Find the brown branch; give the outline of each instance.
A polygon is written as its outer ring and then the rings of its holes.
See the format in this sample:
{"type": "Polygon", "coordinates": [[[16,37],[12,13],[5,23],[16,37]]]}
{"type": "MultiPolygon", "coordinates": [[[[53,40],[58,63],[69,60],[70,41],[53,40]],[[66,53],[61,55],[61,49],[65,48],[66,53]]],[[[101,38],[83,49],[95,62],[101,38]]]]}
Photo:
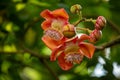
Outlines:
{"type": "Polygon", "coordinates": [[[103,50],[106,48],[110,47],[117,44],[120,44],[120,36],[117,37],[117,38],[111,41],[104,44],[100,46],[96,46],[96,51],[103,50]]]}
{"type": "Polygon", "coordinates": [[[60,80],[59,79],[55,72],[50,68],[46,62],[46,59],[49,59],[42,56],[38,54],[40,53],[38,53],[34,52],[29,49],[24,47],[23,45],[22,48],[23,48],[25,52],[27,52],[33,56],[39,58],[39,59],[48,70],[55,78],[56,80],[60,80]]]}
{"type": "Polygon", "coordinates": [[[42,61],[42,62],[49,71],[55,78],[55,80],[59,80],[59,79],[54,71],[50,68],[45,59],[42,61]]]}
{"type": "Polygon", "coordinates": [[[49,66],[46,61],[47,60],[50,58],[48,57],[41,56],[39,53],[34,52],[29,49],[24,47],[25,46],[20,47],[24,50],[21,51],[11,52],[0,51],[0,54],[12,54],[23,53],[24,54],[26,52],[30,54],[30,55],[38,58],[41,62],[48,70],[55,78],[55,80],[59,80],[59,79],[56,74],[49,66]]]}
{"type": "Polygon", "coordinates": [[[108,19],[107,20],[108,24],[113,28],[120,34],[120,30],[119,26],[115,24],[115,23],[108,19]]]}
{"type": "Polygon", "coordinates": [[[23,53],[23,51],[11,52],[0,51],[0,54],[12,54],[23,53]]]}
{"type": "Polygon", "coordinates": [[[25,53],[26,52],[27,52],[33,56],[38,58],[41,59],[50,59],[48,57],[42,56],[40,54],[30,50],[30,49],[23,47],[22,47],[25,53]]]}

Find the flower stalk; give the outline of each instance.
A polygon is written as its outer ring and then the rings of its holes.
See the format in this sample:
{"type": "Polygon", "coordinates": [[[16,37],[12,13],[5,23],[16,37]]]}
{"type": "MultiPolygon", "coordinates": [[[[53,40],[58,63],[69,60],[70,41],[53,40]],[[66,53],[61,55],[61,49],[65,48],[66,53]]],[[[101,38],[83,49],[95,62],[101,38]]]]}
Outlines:
{"type": "Polygon", "coordinates": [[[88,28],[86,28],[76,27],[76,30],[80,30],[87,31],[89,34],[93,31],[88,28]]]}

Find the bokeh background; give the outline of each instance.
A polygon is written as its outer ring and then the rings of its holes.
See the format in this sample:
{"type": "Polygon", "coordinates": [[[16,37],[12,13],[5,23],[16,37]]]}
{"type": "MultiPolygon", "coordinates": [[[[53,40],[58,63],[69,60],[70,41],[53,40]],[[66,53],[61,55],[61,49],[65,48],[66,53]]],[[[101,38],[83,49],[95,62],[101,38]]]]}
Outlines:
{"type": "MultiPolygon", "coordinates": [[[[0,80],[120,80],[120,0],[0,0],[0,80]],[[99,47],[104,45],[102,44],[108,44],[113,41],[113,44],[107,46],[103,49],[98,49],[95,53],[92,59],[90,59],[84,58],[84,59],[81,64],[78,64],[74,66],[71,70],[67,71],[65,71],[61,70],[57,63],[57,61],[53,62],[52,63],[49,59],[51,52],[45,45],[41,40],[42,34],[43,36],[43,31],[40,26],[44,19],[38,14],[45,9],[54,10],[60,8],[65,8],[65,9],[68,13],[70,18],[70,22],[72,23],[78,19],[78,16],[74,15],[75,14],[70,13],[70,7],[75,4],[80,4],[82,7],[82,11],[83,17],[90,18],[94,18],[96,19],[99,15],[104,16],[107,20],[107,24],[105,28],[103,29],[102,34],[103,32],[102,38],[95,45],[99,47]]],[[[89,23],[81,23],[77,26],[87,27],[92,28],[93,24],[89,23]]]]}

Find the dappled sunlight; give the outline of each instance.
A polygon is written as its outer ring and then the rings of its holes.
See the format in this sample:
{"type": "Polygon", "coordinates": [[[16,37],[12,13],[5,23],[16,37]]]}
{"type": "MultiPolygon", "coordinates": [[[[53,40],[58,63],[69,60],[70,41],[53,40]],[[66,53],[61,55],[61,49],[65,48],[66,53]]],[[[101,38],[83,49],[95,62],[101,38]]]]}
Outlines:
{"type": "Polygon", "coordinates": [[[3,48],[3,51],[8,52],[16,52],[17,50],[15,45],[13,44],[9,45],[5,45],[3,48]]]}
{"type": "Polygon", "coordinates": [[[20,72],[20,76],[22,77],[23,80],[29,79],[27,80],[41,80],[42,76],[38,71],[34,69],[29,67],[25,67],[21,73],[20,72]]]}
{"type": "Polygon", "coordinates": [[[113,73],[116,78],[120,79],[120,64],[119,66],[117,62],[114,62],[113,65],[113,73]]]}
{"type": "Polygon", "coordinates": [[[102,64],[98,63],[95,68],[94,71],[91,76],[96,77],[101,77],[106,75],[107,73],[108,72],[104,69],[102,64]]]}
{"type": "Polygon", "coordinates": [[[19,11],[25,8],[26,4],[20,3],[16,5],[16,11],[19,11]]]}
{"type": "Polygon", "coordinates": [[[110,48],[106,48],[105,51],[105,56],[107,59],[111,59],[110,56],[110,52],[111,54],[110,48]]]}

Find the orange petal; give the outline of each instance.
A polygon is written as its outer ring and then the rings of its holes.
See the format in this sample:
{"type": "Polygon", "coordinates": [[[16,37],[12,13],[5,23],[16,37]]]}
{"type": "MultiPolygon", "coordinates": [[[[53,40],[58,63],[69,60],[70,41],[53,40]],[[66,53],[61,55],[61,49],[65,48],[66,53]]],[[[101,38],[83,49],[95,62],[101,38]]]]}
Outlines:
{"type": "Polygon", "coordinates": [[[57,41],[53,39],[48,36],[44,35],[42,38],[42,40],[47,46],[48,47],[52,50],[53,50],[65,41],[66,39],[64,36],[61,40],[57,41]]]}
{"type": "Polygon", "coordinates": [[[59,44],[58,42],[54,40],[49,37],[44,35],[42,38],[42,40],[47,46],[48,47],[52,50],[56,48],[59,44]]]}
{"type": "Polygon", "coordinates": [[[50,27],[51,27],[51,25],[52,21],[50,20],[45,20],[41,25],[42,29],[45,30],[50,27]]]}
{"type": "Polygon", "coordinates": [[[68,20],[69,17],[66,11],[62,8],[61,9],[57,9],[53,11],[52,10],[52,14],[56,17],[61,17],[67,20],[68,20]]]}
{"type": "Polygon", "coordinates": [[[58,52],[60,54],[63,52],[64,48],[61,44],[60,46],[59,46],[53,50],[52,51],[52,55],[51,53],[50,59],[51,61],[55,61],[57,56],[58,56],[58,52]]]}
{"type": "Polygon", "coordinates": [[[90,39],[88,35],[84,34],[80,36],[79,41],[81,42],[85,40],[89,40],[90,39]]]}
{"type": "Polygon", "coordinates": [[[94,45],[89,43],[81,42],[79,45],[80,49],[79,49],[82,54],[89,58],[92,58],[93,55],[95,50],[95,46],[94,45]]]}
{"type": "Polygon", "coordinates": [[[61,68],[61,69],[66,70],[68,70],[72,68],[73,64],[71,63],[66,62],[64,58],[65,56],[64,52],[63,54],[62,52],[58,57],[58,63],[61,68]]]}
{"type": "Polygon", "coordinates": [[[44,18],[47,19],[51,19],[55,17],[50,13],[52,12],[47,9],[43,11],[39,14],[44,18]]]}

